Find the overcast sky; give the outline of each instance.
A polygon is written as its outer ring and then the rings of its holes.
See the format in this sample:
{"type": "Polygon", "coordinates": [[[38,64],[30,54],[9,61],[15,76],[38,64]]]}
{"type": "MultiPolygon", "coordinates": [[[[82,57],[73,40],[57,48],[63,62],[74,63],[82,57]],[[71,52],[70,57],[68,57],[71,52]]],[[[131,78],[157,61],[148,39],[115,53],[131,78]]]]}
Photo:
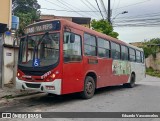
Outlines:
{"type": "MultiPolygon", "coordinates": [[[[160,1],[158,0],[111,0],[112,17],[111,18],[114,27],[114,31],[118,32],[119,34],[119,39],[129,43],[129,42],[133,42],[144,41],[145,39],[158,38],[160,35],[160,1]],[[119,14],[123,12],[124,11],[128,11],[128,13],[124,14],[119,14]],[[141,25],[141,27],[137,26],[141,25]]],[[[38,0],[38,2],[41,6],[41,13],[44,14],[62,16],[83,17],[89,17],[92,19],[102,19],[102,16],[99,11],[97,5],[96,0],[38,0]]],[[[102,12],[104,18],[106,18],[106,14],[100,1],[102,0],[97,0],[100,8],[102,12]]],[[[108,9],[108,0],[103,0],[105,5],[105,8],[108,9]]]]}

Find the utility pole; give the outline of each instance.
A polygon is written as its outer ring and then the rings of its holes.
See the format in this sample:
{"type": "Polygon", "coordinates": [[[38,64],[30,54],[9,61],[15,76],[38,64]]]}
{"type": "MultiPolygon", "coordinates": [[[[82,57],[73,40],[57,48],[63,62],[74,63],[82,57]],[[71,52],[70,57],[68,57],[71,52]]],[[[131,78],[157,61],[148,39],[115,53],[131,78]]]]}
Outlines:
{"type": "Polygon", "coordinates": [[[111,25],[111,15],[110,4],[110,0],[108,0],[108,21],[111,25]]]}

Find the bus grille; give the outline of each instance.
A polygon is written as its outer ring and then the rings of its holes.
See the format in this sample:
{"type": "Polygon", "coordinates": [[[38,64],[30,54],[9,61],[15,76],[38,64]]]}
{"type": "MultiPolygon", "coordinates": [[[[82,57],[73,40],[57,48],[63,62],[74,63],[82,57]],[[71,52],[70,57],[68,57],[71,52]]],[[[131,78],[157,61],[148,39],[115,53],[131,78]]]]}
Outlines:
{"type": "Polygon", "coordinates": [[[23,71],[22,69],[23,73],[25,73],[25,75],[32,75],[37,76],[41,76],[47,72],[39,71],[25,71],[27,70],[23,71]]]}
{"type": "Polygon", "coordinates": [[[40,85],[42,84],[37,84],[25,83],[27,87],[32,88],[40,88],[40,85]]]}

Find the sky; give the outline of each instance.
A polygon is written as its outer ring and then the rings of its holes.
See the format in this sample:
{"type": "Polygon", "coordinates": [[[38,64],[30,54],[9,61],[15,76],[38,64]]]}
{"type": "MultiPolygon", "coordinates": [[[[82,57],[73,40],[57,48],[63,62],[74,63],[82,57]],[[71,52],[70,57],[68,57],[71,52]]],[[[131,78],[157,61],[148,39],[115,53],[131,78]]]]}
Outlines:
{"type": "MultiPolygon", "coordinates": [[[[158,0],[110,0],[111,2],[111,18],[112,24],[114,28],[114,31],[118,32],[119,34],[118,38],[123,41],[128,43],[133,42],[140,42],[154,38],[159,38],[160,34],[160,1],[158,0]],[[129,12],[124,14],[121,13],[125,11],[129,12]]],[[[97,5],[96,0],[38,0],[38,2],[41,6],[41,14],[46,14],[60,16],[82,17],[91,17],[89,18],[98,20],[103,18],[105,19],[107,18],[107,14],[105,11],[106,8],[107,11],[108,7],[108,0],[103,0],[104,2],[105,8],[101,4],[101,0],[97,0],[101,13],[100,12],[97,5]]]]}

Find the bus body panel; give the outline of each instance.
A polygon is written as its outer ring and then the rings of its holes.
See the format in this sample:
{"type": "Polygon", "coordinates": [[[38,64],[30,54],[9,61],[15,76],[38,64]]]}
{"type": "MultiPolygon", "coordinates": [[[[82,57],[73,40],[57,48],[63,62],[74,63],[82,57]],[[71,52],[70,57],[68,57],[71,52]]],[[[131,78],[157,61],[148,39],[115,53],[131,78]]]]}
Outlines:
{"type": "MultiPolygon", "coordinates": [[[[131,64],[131,74],[132,72],[135,73],[136,81],[137,82],[141,80],[145,77],[145,64],[140,63],[130,62],[131,64]]],[[[128,82],[130,81],[129,79],[128,82]]]]}
{"type": "Polygon", "coordinates": [[[62,89],[62,94],[72,93],[77,92],[79,92],[83,90],[84,79],[83,76],[83,63],[81,62],[74,62],[70,63],[64,63],[63,66],[63,76],[62,80],[63,78],[62,89]]]}
{"type": "MultiPolygon", "coordinates": [[[[79,30],[72,28],[74,27],[68,27],[67,25],[67,27],[69,30],[62,29],[64,30],[63,33],[66,31],[67,32],[71,32],[81,36],[81,53],[82,59],[79,61],[77,61],[73,59],[73,60],[68,62],[64,62],[63,55],[64,57],[64,52],[61,53],[63,61],[63,69],[62,67],[63,73],[63,77],[62,90],[62,94],[66,94],[71,93],[83,91],[84,80],[83,67],[84,66],[83,63],[82,48],[83,36],[83,32],[79,30]]],[[[61,45],[63,51],[63,42],[61,45]]],[[[65,28],[65,25],[62,27],[65,28]]],[[[62,38],[63,41],[64,37],[63,39],[64,35],[62,38]]]]}

